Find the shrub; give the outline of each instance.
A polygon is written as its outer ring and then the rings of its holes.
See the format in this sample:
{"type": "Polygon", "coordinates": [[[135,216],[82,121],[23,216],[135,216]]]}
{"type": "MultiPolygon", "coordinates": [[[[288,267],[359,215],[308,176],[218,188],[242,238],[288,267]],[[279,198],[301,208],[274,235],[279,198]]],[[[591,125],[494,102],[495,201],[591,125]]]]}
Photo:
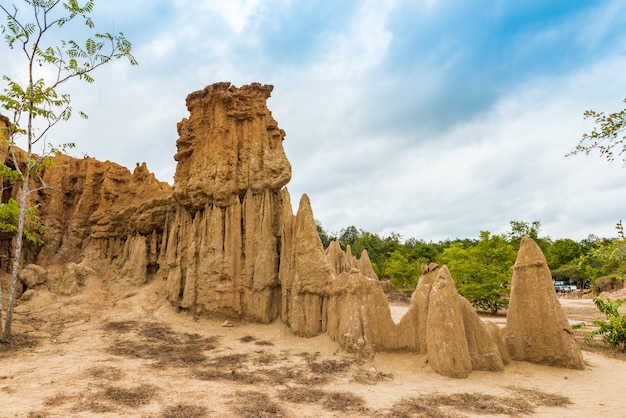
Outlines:
{"type": "Polygon", "coordinates": [[[594,324],[599,327],[585,337],[585,343],[591,341],[595,335],[602,335],[603,341],[612,347],[623,352],[626,351],[626,315],[620,315],[619,311],[619,307],[623,304],[624,300],[620,299],[614,301],[610,299],[603,300],[595,297],[593,301],[600,312],[606,315],[606,320],[595,320],[594,324]]]}

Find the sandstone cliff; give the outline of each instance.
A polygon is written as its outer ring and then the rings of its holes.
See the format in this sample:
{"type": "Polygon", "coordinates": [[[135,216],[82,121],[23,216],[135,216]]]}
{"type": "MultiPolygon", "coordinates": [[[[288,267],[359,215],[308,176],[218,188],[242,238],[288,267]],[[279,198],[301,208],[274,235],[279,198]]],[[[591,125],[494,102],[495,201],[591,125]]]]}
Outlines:
{"type": "Polygon", "coordinates": [[[283,134],[265,104],[272,90],[271,86],[256,84],[237,88],[227,83],[218,83],[188,95],[186,103],[191,116],[178,124],[178,151],[175,158],[178,162],[175,177],[173,211],[165,226],[165,248],[164,260],[167,270],[168,298],[174,305],[197,312],[233,316],[269,324],[281,315],[282,295],[279,273],[284,197],[280,190],[290,180],[291,168],[282,148],[283,134]]]}
{"type": "MultiPolygon", "coordinates": [[[[54,160],[61,167],[46,169],[42,176],[43,182],[47,187],[29,195],[29,204],[39,203],[41,207],[37,212],[48,231],[43,248],[25,244],[25,262],[34,262],[45,267],[54,269],[69,262],[88,261],[92,263],[104,262],[107,266],[122,255],[128,237],[136,235],[153,236],[152,243],[157,244],[156,236],[162,233],[166,215],[171,205],[171,187],[166,183],[160,182],[147,169],[145,163],[137,166],[133,172],[115,163],[98,161],[92,158],[74,158],[62,155],[54,160]]],[[[0,251],[10,255],[11,236],[0,241],[0,251]]],[[[3,201],[15,195],[19,187],[14,185],[3,190],[3,201]]],[[[158,267],[153,256],[149,268],[154,270],[158,267]]],[[[32,189],[41,187],[42,183],[32,180],[32,189]]],[[[8,269],[9,262],[5,260],[1,266],[8,269]]],[[[12,167],[12,162],[7,157],[5,163],[12,167]]],[[[157,253],[159,248],[151,248],[150,252],[157,253]]]]}

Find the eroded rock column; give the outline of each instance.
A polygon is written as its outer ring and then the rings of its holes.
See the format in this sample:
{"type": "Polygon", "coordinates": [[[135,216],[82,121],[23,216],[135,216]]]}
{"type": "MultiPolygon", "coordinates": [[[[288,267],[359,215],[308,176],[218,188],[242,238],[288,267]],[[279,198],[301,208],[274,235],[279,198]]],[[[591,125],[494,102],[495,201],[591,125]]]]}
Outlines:
{"type": "Polygon", "coordinates": [[[271,322],[281,315],[281,289],[279,274],[283,196],[280,190],[291,178],[291,167],[284,153],[282,143],[284,136],[266,105],[273,86],[254,84],[238,88],[226,83],[217,83],[189,95],[186,102],[191,116],[178,124],[177,161],[174,188],[174,213],[167,226],[168,299],[175,305],[199,313],[206,312],[229,316],[236,316],[263,323],[271,322]]]}

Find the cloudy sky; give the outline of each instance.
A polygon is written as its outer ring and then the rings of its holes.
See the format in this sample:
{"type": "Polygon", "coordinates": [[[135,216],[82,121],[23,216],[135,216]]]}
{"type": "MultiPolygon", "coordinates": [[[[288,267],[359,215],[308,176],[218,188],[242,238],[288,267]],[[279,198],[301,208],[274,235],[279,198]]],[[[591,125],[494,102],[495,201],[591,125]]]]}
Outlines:
{"type": "MultiPolygon", "coordinates": [[[[357,0],[97,0],[93,16],[98,31],[123,32],[132,42],[139,67],[120,62],[101,68],[93,85],[69,85],[74,107],[90,114],[87,122],[77,118],[51,134],[50,142],[76,141],[80,153],[132,167],[144,160],[159,179],[172,183],[177,122],[187,115],[185,95],[218,81],[229,81],[238,86],[255,82],[275,85],[268,106],[286,135],[284,147],[294,169],[288,187],[295,205],[303,192],[309,194],[315,215],[329,232],[350,226],[385,235],[394,232],[428,241],[459,237],[477,238],[480,231],[507,232],[511,220],[542,221],[542,235],[582,239],[591,233],[601,236],[615,236],[615,222],[626,217],[626,170],[620,162],[609,163],[596,155],[564,157],[592,125],[582,117],[585,109],[616,111],[626,96],[626,3],[622,1],[394,0],[377,1],[357,0]]],[[[7,52],[4,43],[0,50],[3,71],[7,71],[7,52]]],[[[24,68],[12,62],[11,71],[24,68]]]]}

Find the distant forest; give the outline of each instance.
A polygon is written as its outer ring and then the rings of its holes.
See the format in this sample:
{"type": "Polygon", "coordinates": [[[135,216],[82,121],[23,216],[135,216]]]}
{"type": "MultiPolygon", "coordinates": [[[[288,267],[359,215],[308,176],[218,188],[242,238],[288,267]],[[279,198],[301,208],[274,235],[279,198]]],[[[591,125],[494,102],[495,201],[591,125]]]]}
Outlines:
{"type": "Polygon", "coordinates": [[[509,288],[513,267],[522,237],[527,235],[534,239],[545,255],[554,280],[576,284],[579,289],[591,289],[595,293],[622,287],[626,270],[626,244],[621,221],[616,224],[617,233],[615,238],[602,238],[592,235],[581,241],[566,238],[554,240],[540,236],[540,222],[511,221],[509,232],[496,236],[487,231],[481,231],[476,239],[452,239],[436,242],[427,242],[414,238],[402,241],[401,235],[392,232],[389,236],[383,236],[350,226],[336,233],[326,232],[320,222],[316,220],[318,232],[325,249],[333,239],[338,241],[344,251],[349,244],[352,254],[358,257],[366,249],[379,279],[391,281],[398,289],[408,292],[414,289],[421,274],[421,265],[433,262],[447,265],[456,283],[458,291],[477,308],[495,313],[508,305],[509,288]]]}

